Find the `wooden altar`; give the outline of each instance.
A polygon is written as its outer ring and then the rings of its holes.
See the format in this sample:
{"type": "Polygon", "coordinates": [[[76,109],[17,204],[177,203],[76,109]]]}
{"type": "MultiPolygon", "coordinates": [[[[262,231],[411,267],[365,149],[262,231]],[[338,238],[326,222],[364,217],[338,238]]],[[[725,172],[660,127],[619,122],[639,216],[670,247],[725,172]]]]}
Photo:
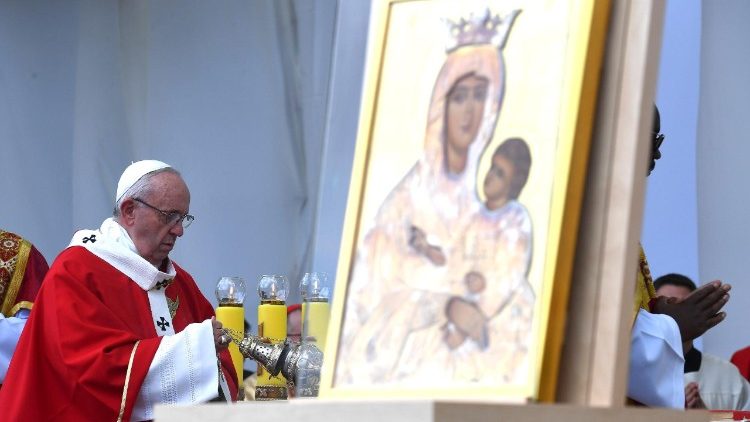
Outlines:
{"type": "Polygon", "coordinates": [[[455,421],[472,422],[492,421],[497,422],[573,421],[580,422],[705,422],[710,420],[708,412],[702,411],[685,412],[665,409],[625,408],[596,408],[567,405],[509,405],[505,404],[435,401],[342,401],[295,399],[287,402],[244,402],[231,406],[216,404],[191,407],[180,407],[156,406],[156,421],[161,422],[217,421],[228,422],[262,421],[267,422],[312,421],[403,422],[451,422],[455,421]]]}

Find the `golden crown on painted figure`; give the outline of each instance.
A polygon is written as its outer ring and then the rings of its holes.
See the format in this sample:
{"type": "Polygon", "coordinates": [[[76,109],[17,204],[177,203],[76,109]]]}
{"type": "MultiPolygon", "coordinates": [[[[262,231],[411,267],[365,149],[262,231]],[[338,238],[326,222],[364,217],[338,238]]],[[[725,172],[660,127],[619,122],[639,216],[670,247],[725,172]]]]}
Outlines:
{"type": "Polygon", "coordinates": [[[521,10],[517,9],[510,12],[503,17],[498,14],[492,14],[489,9],[485,9],[483,13],[471,14],[467,19],[462,17],[457,21],[453,21],[449,19],[444,19],[449,31],[448,43],[445,51],[449,53],[463,46],[479,44],[493,44],[499,49],[503,48],[507,40],[512,25],[521,10]]]}

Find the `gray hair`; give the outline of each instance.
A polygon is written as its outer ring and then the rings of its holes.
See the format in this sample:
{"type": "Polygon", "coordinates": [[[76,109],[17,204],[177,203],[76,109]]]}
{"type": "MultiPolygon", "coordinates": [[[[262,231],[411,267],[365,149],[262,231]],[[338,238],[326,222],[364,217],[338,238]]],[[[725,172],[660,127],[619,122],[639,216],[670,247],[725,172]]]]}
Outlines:
{"type": "Polygon", "coordinates": [[[180,172],[172,167],[166,167],[148,173],[144,175],[133,184],[122,196],[115,204],[113,212],[113,217],[118,218],[121,216],[120,210],[122,203],[128,199],[139,197],[147,196],[152,192],[153,188],[152,179],[157,175],[163,173],[172,173],[181,177],[180,172]]]}

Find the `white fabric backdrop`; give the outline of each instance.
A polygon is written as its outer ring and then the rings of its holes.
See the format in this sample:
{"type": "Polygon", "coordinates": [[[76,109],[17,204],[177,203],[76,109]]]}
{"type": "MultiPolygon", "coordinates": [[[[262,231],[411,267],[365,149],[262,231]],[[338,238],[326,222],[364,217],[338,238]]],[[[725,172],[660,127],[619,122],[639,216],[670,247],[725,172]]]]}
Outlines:
{"type": "Polygon", "coordinates": [[[696,135],[699,87],[701,31],[701,9],[700,0],[667,1],[663,33],[656,102],[660,110],[662,132],[666,135],[661,149],[663,157],[657,162],[655,170],[648,178],[642,241],[654,277],[673,272],[682,273],[699,283],[706,281],[699,278],[696,184],[696,135]]]}
{"type": "Polygon", "coordinates": [[[74,116],[74,89],[77,42],[78,10],[60,2],[16,2],[0,2],[0,104],[0,193],[0,219],[5,229],[18,232],[34,241],[49,260],[72,235],[72,155],[74,116]]]}
{"type": "Polygon", "coordinates": [[[747,23],[750,19],[750,2],[741,0],[709,1],[704,0],[702,16],[703,31],[701,53],[700,98],[697,158],[700,273],[702,279],[707,281],[718,278],[733,284],[732,297],[727,307],[728,317],[722,324],[705,335],[706,351],[727,358],[738,349],[750,345],[750,326],[747,322],[750,297],[750,265],[748,240],[750,236],[750,169],[750,146],[747,137],[750,132],[747,103],[750,93],[750,33],[747,23]]]}

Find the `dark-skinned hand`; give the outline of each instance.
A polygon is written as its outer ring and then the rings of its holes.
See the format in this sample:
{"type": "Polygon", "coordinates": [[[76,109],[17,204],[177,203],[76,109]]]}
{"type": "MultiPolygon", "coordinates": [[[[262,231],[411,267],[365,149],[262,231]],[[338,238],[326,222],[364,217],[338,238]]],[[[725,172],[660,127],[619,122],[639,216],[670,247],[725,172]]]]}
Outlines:
{"type": "Polygon", "coordinates": [[[682,300],[660,296],[652,307],[652,312],[671,316],[678,325],[683,342],[695,339],[722,321],[726,316],[726,312],[719,312],[729,300],[728,292],[732,287],[728,284],[724,284],[719,281],[714,281],[698,288],[682,300]]]}

